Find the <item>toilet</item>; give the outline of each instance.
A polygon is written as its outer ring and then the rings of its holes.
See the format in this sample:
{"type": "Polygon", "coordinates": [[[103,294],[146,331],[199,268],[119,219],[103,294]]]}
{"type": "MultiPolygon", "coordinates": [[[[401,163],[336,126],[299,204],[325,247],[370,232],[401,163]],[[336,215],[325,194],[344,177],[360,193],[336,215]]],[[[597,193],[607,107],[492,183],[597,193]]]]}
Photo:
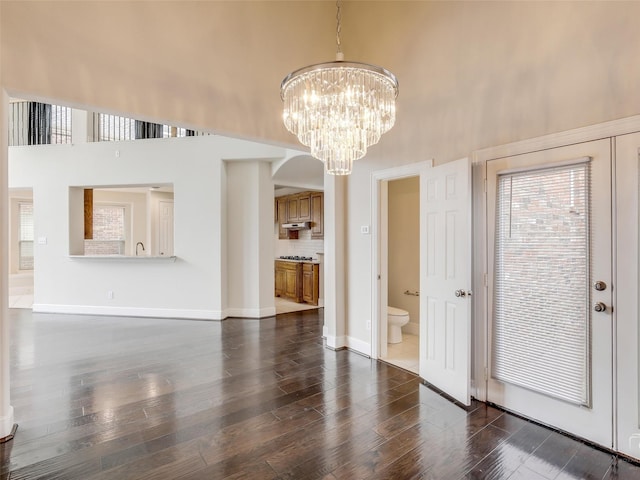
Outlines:
{"type": "Polygon", "coordinates": [[[402,342],[402,332],[401,327],[407,324],[410,319],[407,311],[394,307],[388,306],[387,309],[387,313],[388,335],[387,342],[393,344],[402,342]]]}

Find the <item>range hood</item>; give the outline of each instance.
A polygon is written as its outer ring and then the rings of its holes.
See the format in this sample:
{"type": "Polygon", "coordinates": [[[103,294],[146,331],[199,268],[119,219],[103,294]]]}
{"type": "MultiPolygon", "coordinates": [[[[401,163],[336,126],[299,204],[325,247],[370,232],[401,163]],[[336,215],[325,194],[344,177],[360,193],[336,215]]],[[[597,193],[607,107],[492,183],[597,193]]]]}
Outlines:
{"type": "Polygon", "coordinates": [[[311,222],[300,222],[298,223],[285,223],[281,225],[283,229],[284,228],[290,230],[298,230],[309,229],[311,228],[310,223],[311,222]]]}

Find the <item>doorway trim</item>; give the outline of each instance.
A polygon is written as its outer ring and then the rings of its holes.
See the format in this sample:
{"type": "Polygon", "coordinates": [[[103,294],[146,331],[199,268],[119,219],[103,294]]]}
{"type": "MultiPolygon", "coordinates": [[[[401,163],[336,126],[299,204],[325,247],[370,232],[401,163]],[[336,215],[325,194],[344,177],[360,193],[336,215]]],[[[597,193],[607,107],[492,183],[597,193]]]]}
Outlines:
{"type": "MultiPolygon", "coordinates": [[[[386,213],[388,206],[388,199],[384,182],[417,176],[422,177],[427,169],[433,167],[433,159],[425,161],[371,172],[372,237],[371,262],[371,296],[372,300],[371,311],[371,358],[378,359],[382,355],[386,354],[386,333],[382,327],[383,320],[381,316],[382,306],[387,304],[387,291],[381,287],[387,285],[388,269],[386,262],[388,255],[386,237],[387,230],[386,213]]],[[[420,195],[420,203],[422,206],[422,189],[420,195]]],[[[421,321],[424,314],[421,309],[420,313],[421,321]]],[[[421,278],[423,273],[421,264],[421,278]]]]}

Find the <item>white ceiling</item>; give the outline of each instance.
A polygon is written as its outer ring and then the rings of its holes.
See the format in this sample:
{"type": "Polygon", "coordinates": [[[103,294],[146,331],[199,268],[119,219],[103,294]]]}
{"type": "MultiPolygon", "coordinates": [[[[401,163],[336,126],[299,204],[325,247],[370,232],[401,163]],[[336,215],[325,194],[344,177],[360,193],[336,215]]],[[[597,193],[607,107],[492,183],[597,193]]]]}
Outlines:
{"type": "Polygon", "coordinates": [[[274,173],[273,178],[276,188],[281,186],[296,187],[303,189],[323,190],[324,186],[324,178],[323,163],[309,155],[304,155],[291,158],[274,173]]]}

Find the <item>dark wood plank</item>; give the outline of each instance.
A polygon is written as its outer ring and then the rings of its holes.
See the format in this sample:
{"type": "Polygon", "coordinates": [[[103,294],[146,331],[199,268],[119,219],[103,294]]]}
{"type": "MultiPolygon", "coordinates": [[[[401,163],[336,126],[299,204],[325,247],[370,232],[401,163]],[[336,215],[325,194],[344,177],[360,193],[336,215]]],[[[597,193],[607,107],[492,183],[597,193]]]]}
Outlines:
{"type": "Polygon", "coordinates": [[[326,350],[321,337],[322,309],[257,320],[230,319],[223,322],[33,314],[24,310],[11,310],[11,373],[12,401],[19,428],[14,439],[0,447],[0,479],[129,480],[257,479],[430,478],[525,479],[640,478],[640,468],[563,435],[476,401],[466,410],[422,384],[414,374],[347,351],[326,350]]]}

